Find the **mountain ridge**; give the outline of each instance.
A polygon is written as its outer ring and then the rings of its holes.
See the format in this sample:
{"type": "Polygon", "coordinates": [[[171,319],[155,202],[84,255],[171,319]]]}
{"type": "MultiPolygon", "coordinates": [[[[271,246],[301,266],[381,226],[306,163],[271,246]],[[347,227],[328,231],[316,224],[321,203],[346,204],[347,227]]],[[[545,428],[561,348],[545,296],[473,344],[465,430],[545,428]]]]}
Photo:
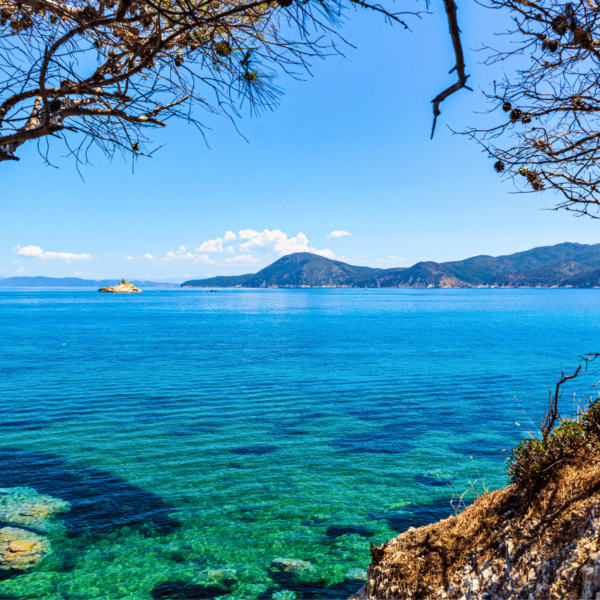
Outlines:
{"type": "Polygon", "coordinates": [[[576,287],[587,288],[600,287],[600,244],[591,245],[566,242],[558,245],[538,247],[510,255],[495,256],[479,255],[464,260],[439,263],[432,261],[424,261],[407,268],[399,267],[386,269],[356,266],[310,253],[294,253],[283,257],[254,274],[227,276],[190,280],[182,283],[181,287],[367,287],[462,288],[485,287],[503,288],[525,287],[576,287]]]}
{"type": "MultiPolygon", "coordinates": [[[[52,277],[36,276],[30,277],[19,276],[0,279],[0,287],[28,287],[35,288],[39,287],[62,288],[68,287],[73,288],[98,288],[117,285],[121,280],[119,279],[97,280],[88,280],[75,277],[54,278],[52,277]]],[[[172,284],[148,281],[143,281],[131,280],[136,286],[153,287],[178,287],[178,284],[172,284]]]]}

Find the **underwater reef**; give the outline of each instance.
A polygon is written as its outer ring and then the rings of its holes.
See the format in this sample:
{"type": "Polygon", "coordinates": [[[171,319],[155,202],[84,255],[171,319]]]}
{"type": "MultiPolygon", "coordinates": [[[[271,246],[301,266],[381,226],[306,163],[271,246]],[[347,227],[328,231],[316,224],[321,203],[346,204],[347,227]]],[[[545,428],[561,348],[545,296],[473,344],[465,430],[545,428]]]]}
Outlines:
{"type": "Polygon", "coordinates": [[[67,511],[70,507],[69,503],[46,495],[38,494],[33,488],[18,487],[0,489],[0,570],[22,572],[37,564],[45,556],[51,552],[50,543],[45,535],[53,525],[51,518],[54,514],[67,511]]]}

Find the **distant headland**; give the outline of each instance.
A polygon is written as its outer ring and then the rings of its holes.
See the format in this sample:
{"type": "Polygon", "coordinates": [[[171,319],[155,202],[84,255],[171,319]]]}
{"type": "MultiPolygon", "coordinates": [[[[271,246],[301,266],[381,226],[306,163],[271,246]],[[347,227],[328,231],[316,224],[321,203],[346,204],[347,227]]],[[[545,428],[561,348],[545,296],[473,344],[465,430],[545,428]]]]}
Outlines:
{"type": "Polygon", "coordinates": [[[230,287],[263,288],[269,287],[290,288],[363,287],[437,288],[600,288],[600,244],[591,245],[572,243],[563,243],[557,245],[536,248],[510,255],[495,257],[482,255],[459,261],[442,263],[430,262],[420,262],[408,268],[402,267],[383,269],[351,265],[310,253],[296,253],[285,256],[255,274],[216,277],[185,281],[180,287],[230,287]]]}
{"type": "MultiPolygon", "coordinates": [[[[101,288],[119,285],[120,280],[116,279],[104,280],[90,280],[74,277],[57,278],[40,276],[30,277],[19,276],[0,279],[0,287],[25,288],[101,288]]],[[[179,286],[176,284],[160,282],[146,281],[134,281],[130,282],[139,288],[146,287],[174,288],[179,286]]]]}

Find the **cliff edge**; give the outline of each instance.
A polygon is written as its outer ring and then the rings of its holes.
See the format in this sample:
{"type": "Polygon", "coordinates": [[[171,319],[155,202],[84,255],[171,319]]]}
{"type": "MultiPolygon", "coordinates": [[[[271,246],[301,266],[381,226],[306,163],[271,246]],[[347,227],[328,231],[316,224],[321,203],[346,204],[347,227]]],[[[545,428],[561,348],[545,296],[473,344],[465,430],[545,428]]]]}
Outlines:
{"type": "Polygon", "coordinates": [[[555,599],[600,600],[600,406],[596,403],[584,414],[575,419],[563,421],[547,440],[527,440],[513,450],[509,463],[509,475],[512,482],[507,488],[478,496],[474,504],[448,519],[417,529],[412,528],[381,546],[371,548],[372,562],[368,569],[368,583],[351,600],[449,599],[464,600],[538,600],[555,599]]]}

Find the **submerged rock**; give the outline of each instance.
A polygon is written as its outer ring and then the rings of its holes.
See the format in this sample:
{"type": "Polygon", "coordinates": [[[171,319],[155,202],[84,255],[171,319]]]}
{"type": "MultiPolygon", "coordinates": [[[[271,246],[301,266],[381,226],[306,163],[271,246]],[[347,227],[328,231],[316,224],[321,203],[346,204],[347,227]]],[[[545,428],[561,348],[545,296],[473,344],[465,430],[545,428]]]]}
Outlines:
{"type": "Polygon", "coordinates": [[[236,569],[217,569],[215,570],[211,570],[206,573],[207,578],[209,581],[218,583],[228,581],[234,581],[237,573],[236,569]]]}
{"type": "Polygon", "coordinates": [[[280,571],[292,573],[298,573],[304,571],[311,571],[315,568],[308,562],[296,559],[280,558],[275,558],[271,564],[271,569],[276,569],[280,571]]]}
{"type": "Polygon", "coordinates": [[[141,292],[143,291],[132,284],[124,280],[120,283],[115,286],[110,286],[99,289],[99,292],[116,293],[132,293],[141,292]]]}
{"type": "Polygon", "coordinates": [[[366,581],[368,578],[367,571],[362,569],[351,569],[345,576],[349,579],[361,580],[366,581]]]}
{"type": "Polygon", "coordinates": [[[24,571],[35,565],[46,555],[50,552],[50,543],[42,533],[46,532],[51,526],[50,517],[59,512],[67,511],[70,507],[69,503],[46,495],[38,494],[34,489],[25,487],[0,488],[0,570],[9,570],[24,571]],[[35,529],[39,533],[35,533],[27,529],[35,529]]]}
{"type": "Polygon", "coordinates": [[[56,513],[67,511],[70,507],[69,503],[46,495],[39,494],[32,488],[18,487],[16,488],[0,488],[0,523],[11,525],[19,525],[36,529],[42,532],[46,531],[49,524],[48,519],[56,513]]]}
{"type": "Polygon", "coordinates": [[[0,569],[5,570],[15,569],[24,571],[38,563],[44,555],[49,552],[50,546],[46,538],[37,534],[21,529],[13,527],[5,527],[0,529],[0,569]]]}

